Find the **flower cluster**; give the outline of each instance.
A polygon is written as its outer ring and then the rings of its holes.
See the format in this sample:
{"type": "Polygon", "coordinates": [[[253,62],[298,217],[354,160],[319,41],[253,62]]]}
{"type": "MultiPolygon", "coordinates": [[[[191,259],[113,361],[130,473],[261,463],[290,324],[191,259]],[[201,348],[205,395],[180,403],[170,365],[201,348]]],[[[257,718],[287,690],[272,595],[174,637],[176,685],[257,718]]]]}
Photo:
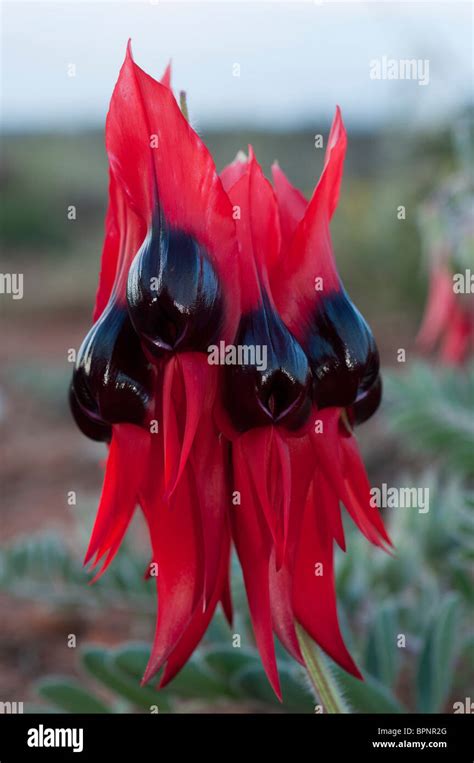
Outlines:
{"type": "Polygon", "coordinates": [[[347,139],[339,109],[332,124],[322,175],[309,203],[289,182],[278,165],[273,165],[273,187],[265,177],[250,147],[218,176],[211,156],[182,113],[170,87],[169,69],[159,83],[134,64],[129,46],[112,98],[106,124],[106,144],[110,167],[110,195],[102,264],[93,325],[80,349],[70,391],[71,407],[78,426],[87,436],[110,443],[103,489],[86,559],[104,571],[116,553],[136,508],[140,507],[148,527],[158,595],[156,633],[144,681],[151,679],[164,666],[160,685],[166,685],[182,667],[202,637],[220,601],[230,621],[229,559],[233,542],[242,567],[255,637],[267,675],[277,695],[280,691],[273,634],[299,662],[304,663],[295,627],[298,623],[338,664],[355,675],[360,675],[342,639],[337,616],[333,561],[334,542],[345,548],[340,502],[369,541],[382,547],[390,543],[377,510],[370,506],[370,488],[352,429],[376,410],[381,396],[378,353],[371,331],[341,285],[333,256],[329,225],[337,203],[347,139]]]}

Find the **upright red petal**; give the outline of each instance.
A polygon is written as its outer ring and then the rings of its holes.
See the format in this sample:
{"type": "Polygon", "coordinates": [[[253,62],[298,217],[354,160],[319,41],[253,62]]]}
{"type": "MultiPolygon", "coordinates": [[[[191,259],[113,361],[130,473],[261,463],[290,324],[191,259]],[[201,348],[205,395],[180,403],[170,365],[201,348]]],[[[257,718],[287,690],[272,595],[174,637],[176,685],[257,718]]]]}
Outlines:
{"type": "Polygon", "coordinates": [[[238,316],[238,294],[236,288],[236,256],[235,229],[230,202],[224,191],[209,152],[186,120],[169,88],[153,79],[133,62],[130,44],[113,94],[107,119],[106,142],[110,163],[117,180],[124,191],[128,204],[141,218],[148,230],[157,204],[169,227],[190,235],[204,247],[225,288],[226,298],[226,310],[223,337],[231,341],[238,316]]]}
{"type": "Polygon", "coordinates": [[[283,256],[289,256],[290,248],[293,236],[299,223],[303,218],[308,202],[302,193],[290,183],[277,162],[272,165],[272,173],[275,191],[278,203],[282,241],[283,256]]]}
{"type": "MultiPolygon", "coordinates": [[[[339,291],[341,287],[334,258],[329,227],[329,222],[336,208],[342,176],[347,139],[339,108],[337,108],[327,145],[324,168],[317,186],[303,216],[297,225],[293,235],[289,255],[283,258],[278,269],[274,271],[272,286],[277,306],[286,324],[299,340],[303,340],[311,326],[315,306],[321,298],[321,291],[317,289],[316,279],[322,279],[324,293],[339,291]]],[[[280,176],[279,180],[280,190],[282,184],[280,176]]]]}

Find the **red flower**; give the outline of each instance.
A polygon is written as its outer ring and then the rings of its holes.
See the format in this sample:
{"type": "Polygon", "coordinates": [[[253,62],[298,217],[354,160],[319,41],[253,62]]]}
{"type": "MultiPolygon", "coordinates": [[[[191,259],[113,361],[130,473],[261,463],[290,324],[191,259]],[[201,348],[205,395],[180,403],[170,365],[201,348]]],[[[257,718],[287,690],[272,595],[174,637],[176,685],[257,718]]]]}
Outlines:
{"type": "Polygon", "coordinates": [[[429,286],[427,303],[416,341],[419,348],[426,353],[437,351],[441,362],[450,365],[462,365],[474,352],[474,293],[472,287],[473,278],[470,266],[472,261],[473,231],[472,207],[474,202],[472,180],[468,170],[462,170],[443,182],[434,194],[419,208],[418,221],[429,272],[429,286]]]}
{"type": "Polygon", "coordinates": [[[342,640],[337,618],[333,563],[333,540],[345,548],[339,500],[371,543],[390,544],[377,511],[370,506],[370,489],[351,426],[368,418],[379,404],[381,392],[377,350],[370,330],[342,287],[333,258],[329,227],[339,193],[346,138],[339,109],[332,128],[323,173],[309,204],[277,167],[273,167],[275,192],[264,176],[250,148],[248,159],[238,159],[218,177],[209,153],[181,113],[169,86],[169,70],[160,84],[134,64],[129,47],[111,102],[105,133],[110,169],[110,199],[94,323],[80,350],[71,388],[71,405],[78,425],[87,435],[110,443],[102,496],[86,559],[105,569],[115,555],[137,505],[141,508],[149,528],[159,603],[155,638],[144,681],[151,679],[163,666],[162,687],[181,669],[203,635],[220,600],[230,621],[232,615],[228,579],[231,536],[242,566],[256,640],[270,683],[280,697],[273,633],[296,659],[303,662],[294,626],[298,621],[332,658],[354,675],[360,675],[342,640]],[[227,351],[230,345],[233,362],[215,365],[210,362],[209,349],[227,351]]]}
{"type": "Polygon", "coordinates": [[[433,269],[430,275],[430,279],[428,299],[423,318],[417,337],[418,346],[425,352],[431,352],[439,344],[439,355],[441,362],[450,365],[461,365],[474,351],[474,306],[471,294],[466,295],[456,294],[454,290],[453,273],[446,263],[438,263],[433,269]]]}

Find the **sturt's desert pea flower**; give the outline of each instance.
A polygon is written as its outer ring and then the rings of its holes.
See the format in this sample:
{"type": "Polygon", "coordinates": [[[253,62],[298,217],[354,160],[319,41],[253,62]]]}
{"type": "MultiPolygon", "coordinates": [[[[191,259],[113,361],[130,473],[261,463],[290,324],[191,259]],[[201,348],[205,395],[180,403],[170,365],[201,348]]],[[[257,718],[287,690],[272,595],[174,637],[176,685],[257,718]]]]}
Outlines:
{"type": "Polygon", "coordinates": [[[426,354],[437,350],[440,362],[449,365],[461,365],[474,354],[474,221],[473,217],[474,193],[472,177],[468,174],[460,173],[448,179],[432,198],[423,204],[419,211],[419,225],[426,257],[429,281],[427,302],[417,338],[418,347],[426,354]]]}
{"type": "Polygon", "coordinates": [[[150,680],[163,668],[159,685],[165,686],[185,663],[202,638],[219,602],[231,621],[229,566],[232,540],[241,563],[256,640],[269,681],[281,697],[273,635],[304,665],[296,630],[297,623],[342,667],[360,678],[359,671],[346,648],[338,625],[333,560],[334,541],[345,550],[340,501],[361,531],[374,545],[390,546],[380,515],[370,504],[370,487],[352,428],[375,412],[381,396],[378,353],[371,331],[347,295],[337,273],[328,226],[338,200],[347,137],[338,108],[331,131],[322,176],[309,202],[292,186],[276,164],[273,169],[274,187],[264,176],[251,147],[218,176],[210,154],[182,114],[171,89],[169,68],[159,83],[135,65],[129,47],[112,98],[105,128],[110,173],[109,198],[101,272],[92,328],[80,348],[70,391],[71,407],[78,426],[89,437],[107,442],[109,450],[101,499],[86,558],[103,572],[114,558],[137,506],[142,510],[149,531],[158,598],[156,633],[144,679],[150,680]],[[222,365],[210,363],[209,348],[220,345],[246,349],[222,365]]]}

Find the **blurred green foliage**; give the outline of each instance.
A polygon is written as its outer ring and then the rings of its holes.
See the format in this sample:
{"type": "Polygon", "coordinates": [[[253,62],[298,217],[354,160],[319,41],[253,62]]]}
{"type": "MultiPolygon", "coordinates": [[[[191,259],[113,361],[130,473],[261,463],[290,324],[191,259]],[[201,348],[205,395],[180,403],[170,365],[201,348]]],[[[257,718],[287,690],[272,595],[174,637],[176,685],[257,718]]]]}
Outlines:
{"type": "MultiPolygon", "coordinates": [[[[419,240],[416,228],[416,207],[438,175],[451,169],[453,163],[446,135],[423,136],[385,132],[368,135],[349,132],[348,150],[339,208],[332,225],[336,253],[342,277],[355,301],[372,321],[383,310],[400,311],[417,316],[424,286],[420,271],[419,240]],[[406,220],[397,219],[397,209],[402,204],[406,209],[406,220]]],[[[50,271],[55,268],[55,260],[81,261],[83,274],[89,269],[96,276],[99,266],[108,183],[107,166],[102,134],[98,133],[4,136],[0,179],[2,202],[0,209],[0,242],[7,258],[18,256],[40,262],[50,271]],[[67,220],[68,205],[76,205],[77,220],[67,220]]],[[[277,159],[291,181],[310,196],[322,169],[324,149],[315,149],[315,136],[311,132],[273,133],[242,130],[235,133],[208,133],[203,136],[214,157],[219,170],[233,159],[238,150],[252,144],[266,174],[270,176],[271,163],[277,159]]],[[[84,277],[83,303],[90,305],[90,279],[84,277]]],[[[55,309],[46,289],[47,308],[55,309]]],[[[327,137],[328,126],[318,128],[327,137]]]]}

